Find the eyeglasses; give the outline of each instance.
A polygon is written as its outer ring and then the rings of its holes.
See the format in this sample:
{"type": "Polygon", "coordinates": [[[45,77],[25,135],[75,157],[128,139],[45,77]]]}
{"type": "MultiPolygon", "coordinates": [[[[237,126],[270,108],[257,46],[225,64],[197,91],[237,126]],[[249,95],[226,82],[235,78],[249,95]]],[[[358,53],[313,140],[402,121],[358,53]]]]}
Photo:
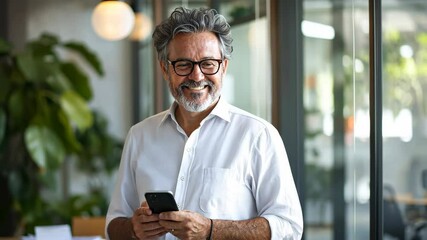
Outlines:
{"type": "Polygon", "coordinates": [[[220,65],[223,61],[224,60],[214,59],[204,59],[204,60],[197,62],[196,62],[189,60],[182,60],[172,61],[168,60],[168,61],[173,67],[176,74],[180,76],[186,76],[190,75],[193,71],[194,69],[194,65],[198,65],[202,73],[206,75],[213,75],[217,73],[219,71],[220,65]]]}

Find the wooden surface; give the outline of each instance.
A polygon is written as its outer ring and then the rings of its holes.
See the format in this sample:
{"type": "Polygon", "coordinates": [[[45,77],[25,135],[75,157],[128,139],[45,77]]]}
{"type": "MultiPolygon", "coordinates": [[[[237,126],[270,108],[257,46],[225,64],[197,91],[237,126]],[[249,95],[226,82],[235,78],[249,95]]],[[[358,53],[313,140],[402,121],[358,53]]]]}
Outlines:
{"type": "Polygon", "coordinates": [[[105,217],[73,217],[72,222],[72,232],[73,236],[100,236],[104,238],[105,238],[105,227],[106,221],[105,217]]]}

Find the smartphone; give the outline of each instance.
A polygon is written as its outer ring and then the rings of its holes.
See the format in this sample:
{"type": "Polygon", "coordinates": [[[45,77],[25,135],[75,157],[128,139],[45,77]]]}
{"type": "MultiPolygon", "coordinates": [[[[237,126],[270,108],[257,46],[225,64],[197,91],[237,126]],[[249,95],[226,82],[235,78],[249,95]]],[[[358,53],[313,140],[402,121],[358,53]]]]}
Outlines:
{"type": "Polygon", "coordinates": [[[162,212],[173,211],[178,211],[179,209],[177,204],[171,191],[153,191],[151,192],[147,192],[145,193],[145,197],[149,207],[153,213],[158,214],[162,212]]]}

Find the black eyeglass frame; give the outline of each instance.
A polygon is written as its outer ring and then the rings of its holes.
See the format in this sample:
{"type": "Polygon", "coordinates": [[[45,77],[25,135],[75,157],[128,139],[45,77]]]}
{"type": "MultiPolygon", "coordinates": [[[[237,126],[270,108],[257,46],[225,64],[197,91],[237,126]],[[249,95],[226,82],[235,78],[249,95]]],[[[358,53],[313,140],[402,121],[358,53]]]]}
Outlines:
{"type": "Polygon", "coordinates": [[[172,65],[175,73],[179,76],[187,76],[191,74],[194,70],[194,66],[197,65],[198,65],[201,72],[205,75],[214,75],[218,72],[223,61],[223,59],[204,59],[200,61],[193,61],[185,59],[176,60],[174,61],[170,61],[168,58],[167,62],[172,65]],[[182,61],[186,61],[192,64],[191,71],[187,74],[178,74],[176,70],[175,65],[177,62],[181,62],[182,61]],[[205,73],[200,64],[206,61],[216,61],[218,64],[217,70],[213,73],[205,73]]]}

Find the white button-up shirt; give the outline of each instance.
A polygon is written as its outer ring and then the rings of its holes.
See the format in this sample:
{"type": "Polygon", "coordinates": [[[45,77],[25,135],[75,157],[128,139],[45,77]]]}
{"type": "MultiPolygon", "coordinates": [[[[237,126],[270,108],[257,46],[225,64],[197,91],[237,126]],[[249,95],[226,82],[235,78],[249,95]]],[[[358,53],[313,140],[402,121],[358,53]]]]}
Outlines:
{"type": "MultiPolygon", "coordinates": [[[[268,219],[273,239],[301,239],[303,224],[301,208],[284,145],[278,132],[271,124],[264,120],[228,104],[221,98],[214,110],[201,122],[200,126],[188,137],[177,122],[174,115],[176,103],[168,110],[148,118],[132,127],[129,132],[124,147],[116,185],[112,197],[107,216],[107,224],[116,217],[130,217],[145,199],[144,192],[156,190],[169,190],[173,192],[179,208],[194,211],[213,219],[242,220],[260,216],[268,219]]],[[[171,239],[174,235],[168,234],[161,239],[171,239]]]]}

